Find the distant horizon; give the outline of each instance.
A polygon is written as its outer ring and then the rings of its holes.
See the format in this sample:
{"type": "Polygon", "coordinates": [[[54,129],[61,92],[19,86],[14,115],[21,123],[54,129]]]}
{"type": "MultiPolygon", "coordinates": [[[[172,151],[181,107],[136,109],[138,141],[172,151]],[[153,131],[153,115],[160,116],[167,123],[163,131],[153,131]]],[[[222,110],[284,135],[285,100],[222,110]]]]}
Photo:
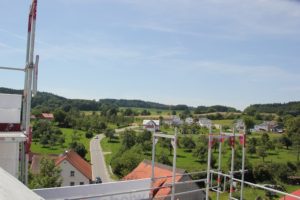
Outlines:
{"type": "MultiPolygon", "coordinates": [[[[204,105],[225,105],[242,110],[253,104],[296,101],[300,99],[300,2],[292,0],[278,1],[244,0],[208,1],[191,0],[185,1],[176,0],[172,1],[106,0],[99,1],[91,0],[54,0],[50,1],[38,1],[37,14],[35,54],[40,54],[38,88],[43,91],[49,91],[69,98],[92,99],[107,97],[121,99],[140,99],[167,104],[184,104],[193,106],[204,105]]],[[[9,0],[0,2],[0,66],[25,67],[28,9],[30,1],[9,0]]],[[[24,85],[24,74],[19,72],[2,71],[0,73],[0,86],[19,88],[24,85]]]]}
{"type": "MultiPolygon", "coordinates": [[[[259,103],[254,103],[247,105],[244,109],[240,109],[236,107],[228,105],[220,104],[207,105],[203,104],[196,105],[192,105],[185,103],[178,103],[172,104],[166,103],[159,101],[155,101],[142,99],[138,99],[132,98],[133,99],[125,98],[106,97],[100,98],[86,98],[70,97],[60,94],[53,92],[48,91],[44,91],[38,90],[38,92],[44,92],[59,96],[64,98],[71,99],[76,100],[74,99],[81,100],[93,100],[97,101],[105,99],[125,100],[138,100],[146,102],[156,103],[161,104],[168,106],[185,105],[189,107],[197,108],[199,106],[211,107],[212,106],[223,106],[235,108],[236,110],[241,111],[243,112],[245,108],[246,108],[252,105],[259,104],[283,104],[293,102],[300,102],[300,100],[293,100],[285,102],[273,102],[259,103]]],[[[3,88],[15,90],[24,90],[22,89],[14,88],[2,87],[3,88]]]]}

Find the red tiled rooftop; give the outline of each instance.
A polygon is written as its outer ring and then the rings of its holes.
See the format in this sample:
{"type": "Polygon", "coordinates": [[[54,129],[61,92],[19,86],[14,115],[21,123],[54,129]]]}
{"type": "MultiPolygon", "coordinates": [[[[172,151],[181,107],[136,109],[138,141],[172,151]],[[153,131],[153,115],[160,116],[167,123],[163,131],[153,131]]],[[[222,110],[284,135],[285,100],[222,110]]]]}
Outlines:
{"type": "MultiPolygon", "coordinates": [[[[144,160],[130,173],[123,178],[123,180],[131,180],[138,179],[151,178],[152,168],[151,161],[145,160],[144,160]]],[[[156,178],[164,176],[172,176],[172,167],[165,165],[157,163],[155,163],[154,172],[155,179],[156,178]]],[[[155,180],[153,187],[158,187],[173,183],[172,182],[172,177],[168,177],[164,178],[160,178],[155,180]]],[[[170,194],[171,190],[171,186],[166,188],[159,189],[153,191],[155,197],[165,196],[166,195],[170,194]]],[[[176,175],[175,182],[179,182],[179,181],[182,177],[182,175],[185,171],[181,169],[176,169],[176,175]]]]}
{"type": "MultiPolygon", "coordinates": [[[[296,198],[292,197],[284,196],[286,197],[283,197],[279,200],[298,200],[296,198]]],[[[300,197],[300,189],[298,190],[297,190],[291,193],[292,194],[300,197]]]]}
{"type": "Polygon", "coordinates": [[[54,119],[54,115],[51,113],[42,113],[41,116],[43,119],[54,119]]]}
{"type": "Polygon", "coordinates": [[[56,161],[56,166],[60,164],[62,161],[66,160],[71,164],[85,176],[90,180],[92,180],[92,176],[91,165],[77,154],[75,151],[71,150],[70,150],[63,155],[59,157],[56,161]]]}

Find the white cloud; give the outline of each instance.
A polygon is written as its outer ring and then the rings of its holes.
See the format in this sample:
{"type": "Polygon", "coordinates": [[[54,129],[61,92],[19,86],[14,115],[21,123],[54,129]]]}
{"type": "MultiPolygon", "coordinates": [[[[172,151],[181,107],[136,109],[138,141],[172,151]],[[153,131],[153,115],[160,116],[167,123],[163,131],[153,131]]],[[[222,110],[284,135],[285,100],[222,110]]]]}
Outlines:
{"type": "Polygon", "coordinates": [[[238,0],[206,0],[202,1],[194,0],[188,0],[184,1],[180,0],[140,1],[125,1],[137,7],[136,9],[149,17],[137,18],[132,26],[159,32],[165,32],[195,36],[206,36],[233,39],[240,39],[262,35],[272,37],[276,37],[294,35],[300,34],[300,3],[281,0],[246,0],[242,1],[238,0]]]}

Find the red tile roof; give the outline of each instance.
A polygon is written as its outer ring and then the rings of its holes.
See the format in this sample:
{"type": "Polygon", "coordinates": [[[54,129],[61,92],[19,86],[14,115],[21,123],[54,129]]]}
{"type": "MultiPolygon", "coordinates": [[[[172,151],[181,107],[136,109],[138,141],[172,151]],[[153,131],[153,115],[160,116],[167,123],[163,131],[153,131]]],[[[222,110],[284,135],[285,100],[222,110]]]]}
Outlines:
{"type": "Polygon", "coordinates": [[[71,150],[69,151],[68,151],[63,155],[59,157],[56,161],[56,166],[60,164],[62,161],[66,160],[78,170],[85,176],[90,180],[92,180],[92,174],[91,165],[77,154],[75,151],[71,150]]]}
{"type": "Polygon", "coordinates": [[[46,119],[54,119],[54,115],[51,113],[42,113],[41,116],[41,118],[46,119]]]}
{"type": "MultiPolygon", "coordinates": [[[[298,200],[296,198],[292,197],[284,196],[286,197],[283,197],[279,200],[298,200]]],[[[298,190],[297,190],[291,193],[292,194],[300,197],[300,189],[298,190]]]]}
{"type": "MultiPolygon", "coordinates": [[[[144,159],[133,171],[123,178],[123,180],[131,180],[138,179],[151,178],[152,168],[151,161],[145,160],[144,159]]],[[[154,171],[155,177],[156,178],[164,176],[172,176],[172,167],[165,165],[157,163],[155,163],[154,171]]],[[[172,183],[172,177],[167,177],[165,178],[160,178],[155,180],[153,187],[165,186],[172,183]]],[[[171,191],[171,187],[167,187],[161,189],[155,190],[153,191],[154,195],[156,198],[162,196],[168,195],[171,191]]],[[[175,182],[179,182],[182,177],[182,175],[185,171],[181,169],[176,169],[176,175],[175,182]]],[[[161,199],[165,199],[163,198],[158,198],[161,199]]]]}

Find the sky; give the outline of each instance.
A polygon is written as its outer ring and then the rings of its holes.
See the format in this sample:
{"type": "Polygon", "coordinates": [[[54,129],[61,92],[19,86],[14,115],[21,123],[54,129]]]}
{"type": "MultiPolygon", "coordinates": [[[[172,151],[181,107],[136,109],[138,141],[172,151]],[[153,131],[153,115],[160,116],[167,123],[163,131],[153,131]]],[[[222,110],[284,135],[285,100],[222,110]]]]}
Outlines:
{"type": "MultiPolygon", "coordinates": [[[[243,109],[251,104],[300,101],[300,1],[294,0],[151,0],[38,0],[35,53],[40,55],[38,89],[71,98],[94,99],[109,98],[138,99],[168,104],[186,104],[191,106],[206,105],[225,105],[243,109]]],[[[30,0],[0,0],[0,66],[25,67],[27,23],[30,0]]],[[[0,70],[0,87],[23,88],[24,73],[20,72],[0,70]]]]}

